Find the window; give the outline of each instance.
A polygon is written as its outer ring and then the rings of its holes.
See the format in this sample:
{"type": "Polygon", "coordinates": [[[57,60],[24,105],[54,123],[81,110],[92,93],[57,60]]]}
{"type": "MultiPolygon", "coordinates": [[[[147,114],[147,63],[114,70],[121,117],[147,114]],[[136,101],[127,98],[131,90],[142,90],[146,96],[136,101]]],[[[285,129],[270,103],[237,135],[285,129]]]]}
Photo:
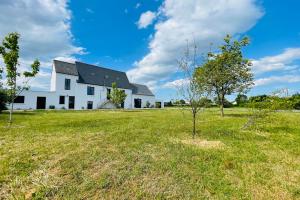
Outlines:
{"type": "Polygon", "coordinates": [[[107,100],[110,100],[111,89],[107,88],[107,100]]]}
{"type": "Polygon", "coordinates": [[[88,101],[87,104],[87,109],[93,109],[93,102],[92,101],[88,101]]]}
{"type": "Polygon", "coordinates": [[[70,90],[71,79],[70,81],[70,79],[65,79],[65,90],[70,90]]]}
{"type": "Polygon", "coordinates": [[[25,97],[23,96],[18,96],[14,99],[14,103],[24,103],[25,101],[25,97]]]}
{"type": "Polygon", "coordinates": [[[94,87],[88,86],[87,87],[87,95],[94,95],[94,87]]]}
{"type": "Polygon", "coordinates": [[[59,99],[59,104],[65,104],[65,96],[60,96],[59,99]]]}

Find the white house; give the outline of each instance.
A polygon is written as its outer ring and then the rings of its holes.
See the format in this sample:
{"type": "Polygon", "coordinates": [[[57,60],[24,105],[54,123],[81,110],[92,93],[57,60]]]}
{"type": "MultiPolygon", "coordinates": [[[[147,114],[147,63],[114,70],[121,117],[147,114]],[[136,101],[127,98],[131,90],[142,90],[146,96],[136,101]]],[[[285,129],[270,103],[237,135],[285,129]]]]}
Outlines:
{"type": "Polygon", "coordinates": [[[24,91],[15,99],[14,108],[17,109],[50,109],[48,108],[57,109],[74,109],[76,110],[87,109],[110,108],[114,106],[110,103],[108,94],[110,93],[112,84],[114,81],[116,83],[118,88],[123,90],[127,95],[125,101],[122,105],[123,108],[130,109],[134,108],[155,107],[158,103],[163,108],[163,103],[155,100],[155,96],[147,86],[139,84],[130,83],[125,73],[120,71],[113,70],[80,62],[71,63],[55,60],[54,59],[51,78],[51,86],[50,91],[24,91]]]}

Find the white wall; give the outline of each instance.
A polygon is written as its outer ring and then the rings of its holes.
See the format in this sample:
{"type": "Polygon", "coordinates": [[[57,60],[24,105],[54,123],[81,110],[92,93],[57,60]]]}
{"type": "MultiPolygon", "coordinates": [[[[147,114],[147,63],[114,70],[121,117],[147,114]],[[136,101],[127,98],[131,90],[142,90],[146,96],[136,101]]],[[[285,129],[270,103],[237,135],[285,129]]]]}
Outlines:
{"type": "MultiPolygon", "coordinates": [[[[87,102],[92,100],[93,104],[93,109],[99,108],[103,103],[107,101],[107,88],[112,88],[102,86],[77,83],[78,76],[69,75],[57,73],[55,71],[55,67],[53,67],[51,79],[51,85],[50,92],[42,91],[37,92],[33,91],[23,91],[19,96],[25,96],[25,102],[20,104],[19,102],[14,104],[15,109],[36,109],[37,97],[46,97],[46,109],[49,109],[50,104],[51,105],[55,106],[55,109],[68,109],[70,96],[75,96],[75,110],[87,109],[87,102]],[[65,90],[65,79],[71,79],[70,90],[65,90]],[[87,95],[87,87],[89,86],[94,87],[94,95],[87,95]],[[65,104],[59,104],[59,96],[65,96],[65,104]]],[[[133,95],[132,90],[128,89],[124,89],[127,96],[124,103],[124,108],[129,109],[134,108],[134,99],[137,98],[142,99],[142,108],[146,107],[147,100],[151,105],[155,106],[155,96],[133,95]]]]}
{"type": "MultiPolygon", "coordinates": [[[[100,86],[96,85],[92,85],[77,83],[76,89],[75,92],[76,96],[75,105],[75,109],[79,110],[83,108],[84,109],[88,108],[87,107],[87,103],[88,101],[92,101],[93,103],[93,109],[101,108],[100,107],[101,105],[107,101],[107,88],[108,88],[112,89],[109,87],[100,86]],[[94,95],[87,95],[87,87],[89,86],[94,87],[94,95]]],[[[127,109],[132,107],[131,102],[131,91],[132,90],[124,89],[127,96],[124,103],[124,108],[128,108],[127,109]]]]}
{"type": "Polygon", "coordinates": [[[56,91],[56,73],[55,68],[53,63],[52,67],[51,80],[50,91],[56,91]]]}
{"type": "Polygon", "coordinates": [[[36,109],[37,103],[37,97],[46,97],[46,108],[48,109],[50,105],[54,105],[55,107],[56,108],[60,108],[58,107],[59,103],[58,96],[56,99],[56,94],[53,92],[45,92],[41,91],[37,92],[33,91],[24,91],[18,96],[24,96],[24,103],[14,103],[14,108],[17,109],[36,109]]]}
{"type": "MultiPolygon", "coordinates": [[[[69,96],[75,96],[75,110],[87,109],[87,102],[92,100],[93,104],[93,109],[99,108],[103,103],[107,101],[107,89],[112,87],[106,87],[102,86],[77,83],[78,76],[75,76],[56,73],[58,74],[52,74],[51,81],[52,86],[50,92],[46,92],[41,91],[37,92],[33,91],[25,91],[20,94],[20,96],[25,96],[25,103],[15,103],[14,106],[17,109],[36,109],[37,98],[38,96],[42,97],[46,97],[46,109],[49,109],[49,106],[52,105],[57,109],[68,109],[69,105],[69,96]],[[70,90],[65,90],[65,78],[71,79],[70,90]],[[89,86],[94,87],[94,95],[87,95],[87,87],[89,86]],[[59,96],[65,96],[65,104],[59,104],[59,96]]],[[[132,90],[124,89],[127,96],[124,103],[124,108],[129,109],[133,107],[132,100],[132,90]]]]}

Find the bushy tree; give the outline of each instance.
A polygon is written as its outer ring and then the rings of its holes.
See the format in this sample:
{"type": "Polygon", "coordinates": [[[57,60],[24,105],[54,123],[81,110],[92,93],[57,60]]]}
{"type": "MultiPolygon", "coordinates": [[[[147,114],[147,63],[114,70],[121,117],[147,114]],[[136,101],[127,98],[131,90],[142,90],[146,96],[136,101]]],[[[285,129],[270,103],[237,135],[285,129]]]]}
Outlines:
{"type": "Polygon", "coordinates": [[[110,101],[115,104],[117,108],[120,108],[122,103],[124,103],[127,95],[126,95],[124,90],[121,90],[117,88],[117,84],[115,82],[113,83],[112,84],[112,90],[109,96],[110,97],[110,101]]]}
{"type": "Polygon", "coordinates": [[[200,103],[201,107],[207,108],[211,107],[213,103],[212,100],[206,97],[202,97],[200,100],[200,103]]]}
{"type": "Polygon", "coordinates": [[[235,100],[238,106],[240,106],[246,104],[248,100],[248,97],[244,94],[238,94],[235,100]]]}
{"type": "Polygon", "coordinates": [[[148,100],[146,103],[146,108],[150,108],[151,104],[148,100]]]}
{"type": "Polygon", "coordinates": [[[182,100],[177,100],[173,103],[176,105],[185,105],[186,104],[185,100],[181,99],[182,100]]]}
{"type": "MultiPolygon", "coordinates": [[[[223,100],[223,108],[229,108],[233,107],[233,104],[225,98],[223,100]]],[[[214,98],[214,102],[216,105],[220,105],[221,103],[220,104],[220,99],[216,97],[214,98]]]]}
{"type": "Polygon", "coordinates": [[[2,45],[0,45],[0,55],[2,55],[5,66],[6,71],[7,87],[8,101],[10,104],[10,111],[9,120],[10,124],[12,121],[12,117],[14,101],[15,99],[23,90],[28,89],[28,79],[21,84],[22,85],[17,85],[18,80],[20,77],[25,78],[27,78],[34,77],[39,71],[40,62],[36,59],[31,66],[32,72],[26,71],[22,73],[21,74],[18,70],[19,62],[18,63],[19,55],[19,39],[20,35],[17,33],[11,33],[6,36],[2,42],[2,45]]]}
{"type": "Polygon", "coordinates": [[[252,102],[250,103],[255,102],[263,102],[267,100],[268,96],[266,95],[258,95],[256,96],[252,96],[249,98],[249,102],[252,102]]]}
{"type": "Polygon", "coordinates": [[[300,94],[298,93],[296,94],[295,94],[290,98],[292,102],[293,109],[295,109],[300,110],[300,94]]]}
{"type": "Polygon", "coordinates": [[[253,75],[250,68],[251,62],[247,59],[245,59],[242,53],[242,48],[249,44],[249,39],[246,37],[239,41],[232,41],[231,35],[227,35],[224,39],[225,44],[220,47],[218,52],[209,52],[207,62],[202,66],[197,68],[196,75],[197,79],[199,83],[205,87],[206,91],[215,95],[218,99],[219,107],[220,105],[221,116],[224,116],[224,112],[223,110],[225,102],[225,96],[230,95],[234,93],[244,93],[248,91],[254,83],[253,82],[253,75]]]}

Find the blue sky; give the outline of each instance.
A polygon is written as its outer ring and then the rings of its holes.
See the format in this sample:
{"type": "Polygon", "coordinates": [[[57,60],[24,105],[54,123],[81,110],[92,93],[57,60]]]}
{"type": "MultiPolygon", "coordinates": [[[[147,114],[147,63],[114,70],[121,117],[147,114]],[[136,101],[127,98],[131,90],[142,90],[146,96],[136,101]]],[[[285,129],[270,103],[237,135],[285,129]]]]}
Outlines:
{"type": "Polygon", "coordinates": [[[177,71],[176,61],[182,53],[186,41],[195,38],[201,52],[206,52],[210,43],[213,42],[215,47],[221,43],[223,37],[228,33],[232,34],[236,38],[243,36],[250,36],[251,44],[244,51],[245,56],[253,60],[253,69],[257,85],[250,91],[250,95],[269,93],[277,89],[288,88],[293,93],[300,90],[300,29],[298,25],[300,18],[300,2],[293,0],[280,1],[262,0],[189,0],[185,1],[177,0],[122,0],[99,1],[95,0],[83,1],[50,0],[46,1],[27,0],[29,1],[18,0],[0,2],[0,39],[8,32],[17,31],[22,35],[21,46],[23,50],[21,57],[21,64],[25,69],[33,58],[38,57],[42,62],[41,75],[31,82],[32,86],[35,90],[46,90],[49,86],[52,59],[56,58],[64,60],[78,60],[127,72],[131,81],[149,85],[154,91],[158,98],[166,100],[179,98],[174,87],[182,78],[177,71]]]}

